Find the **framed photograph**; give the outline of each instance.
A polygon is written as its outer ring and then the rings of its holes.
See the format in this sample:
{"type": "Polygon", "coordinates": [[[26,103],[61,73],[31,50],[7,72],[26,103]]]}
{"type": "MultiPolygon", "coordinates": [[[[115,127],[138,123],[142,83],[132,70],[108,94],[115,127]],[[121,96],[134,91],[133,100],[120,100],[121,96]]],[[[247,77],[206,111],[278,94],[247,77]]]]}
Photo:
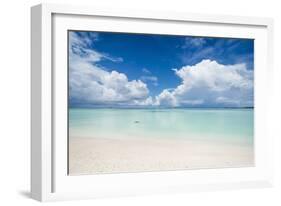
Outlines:
{"type": "Polygon", "coordinates": [[[163,13],[140,11],[116,10],[47,4],[35,6],[31,9],[32,71],[32,82],[31,193],[33,198],[42,201],[104,197],[158,193],[165,193],[272,186],[272,144],[273,136],[270,132],[270,93],[272,73],[272,20],[267,18],[202,15],[183,13],[163,13]]]}

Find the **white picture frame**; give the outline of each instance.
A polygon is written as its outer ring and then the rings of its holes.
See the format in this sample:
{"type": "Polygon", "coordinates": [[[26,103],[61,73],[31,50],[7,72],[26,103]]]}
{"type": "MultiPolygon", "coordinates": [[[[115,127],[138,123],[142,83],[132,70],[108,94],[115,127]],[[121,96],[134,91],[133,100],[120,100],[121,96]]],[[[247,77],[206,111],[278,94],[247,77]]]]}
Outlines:
{"type": "Polygon", "coordinates": [[[273,135],[270,131],[270,115],[268,111],[271,105],[270,89],[272,84],[273,66],[273,20],[268,18],[246,17],[215,15],[207,15],[184,13],[161,13],[157,12],[107,9],[78,6],[47,4],[41,4],[31,8],[31,68],[32,78],[31,92],[32,96],[31,103],[31,194],[32,198],[41,201],[46,201],[76,199],[159,193],[187,192],[261,187],[271,187],[273,183],[273,135]],[[66,74],[64,69],[67,61],[65,53],[66,43],[63,39],[66,31],[73,28],[91,30],[93,26],[102,30],[113,31],[126,31],[160,33],[169,32],[165,29],[168,25],[181,34],[228,37],[250,37],[257,40],[255,52],[255,167],[251,168],[208,169],[196,170],[116,174],[90,175],[69,177],[65,167],[67,159],[67,142],[65,138],[66,112],[65,97],[67,92],[65,82],[66,74]],[[158,30],[153,29],[153,24],[159,24],[158,30]],[[187,29],[187,25],[192,27],[192,31],[187,29]],[[118,27],[115,21],[119,21],[118,27]]]}

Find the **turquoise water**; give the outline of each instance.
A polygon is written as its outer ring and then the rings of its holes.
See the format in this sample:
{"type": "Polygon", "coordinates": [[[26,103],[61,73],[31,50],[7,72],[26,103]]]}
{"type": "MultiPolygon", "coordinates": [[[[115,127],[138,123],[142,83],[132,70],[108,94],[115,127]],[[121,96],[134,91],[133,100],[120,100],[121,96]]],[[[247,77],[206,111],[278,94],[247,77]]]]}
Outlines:
{"type": "Polygon", "coordinates": [[[123,136],[125,137],[158,138],[185,138],[208,139],[230,141],[242,141],[251,144],[253,143],[253,133],[254,129],[253,122],[253,109],[75,109],[69,109],[69,137],[80,137],[119,138],[123,136]]]}

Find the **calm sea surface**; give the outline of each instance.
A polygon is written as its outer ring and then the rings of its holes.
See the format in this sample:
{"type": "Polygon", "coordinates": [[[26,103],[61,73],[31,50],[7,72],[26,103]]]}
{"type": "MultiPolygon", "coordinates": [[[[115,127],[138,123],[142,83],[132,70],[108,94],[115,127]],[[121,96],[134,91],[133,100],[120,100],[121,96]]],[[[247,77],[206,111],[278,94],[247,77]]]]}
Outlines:
{"type": "Polygon", "coordinates": [[[180,138],[219,141],[239,141],[248,144],[253,144],[253,139],[254,128],[253,124],[254,118],[253,113],[253,109],[83,109],[71,108],[69,111],[69,136],[74,137],[116,138],[129,137],[140,138],[180,138]]]}

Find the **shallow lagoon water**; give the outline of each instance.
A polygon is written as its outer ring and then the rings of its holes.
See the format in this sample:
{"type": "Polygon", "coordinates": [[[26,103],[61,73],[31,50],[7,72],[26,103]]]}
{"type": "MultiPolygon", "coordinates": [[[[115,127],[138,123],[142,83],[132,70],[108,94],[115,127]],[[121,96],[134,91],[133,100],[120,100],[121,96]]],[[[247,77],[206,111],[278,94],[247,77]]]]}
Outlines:
{"type": "Polygon", "coordinates": [[[178,109],[85,109],[71,108],[69,111],[69,137],[84,137],[107,138],[120,138],[124,137],[129,138],[185,138],[211,141],[228,142],[233,141],[245,144],[253,144],[254,124],[253,126],[254,116],[253,109],[178,109]]]}

